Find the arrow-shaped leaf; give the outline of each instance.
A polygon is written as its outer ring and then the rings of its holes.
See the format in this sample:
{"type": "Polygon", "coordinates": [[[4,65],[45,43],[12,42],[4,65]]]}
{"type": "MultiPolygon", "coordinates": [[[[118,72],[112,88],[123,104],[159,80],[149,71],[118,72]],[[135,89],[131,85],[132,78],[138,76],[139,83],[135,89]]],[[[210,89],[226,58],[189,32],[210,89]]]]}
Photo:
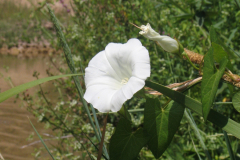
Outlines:
{"type": "MultiPolygon", "coordinates": [[[[201,116],[203,116],[202,111],[202,104],[199,102],[193,99],[192,98],[181,93],[170,89],[160,84],[154,82],[148,81],[146,81],[146,86],[155,90],[169,97],[173,100],[182,105],[185,106],[190,109],[194,112],[201,116]]],[[[227,132],[232,134],[235,136],[240,139],[240,124],[234,121],[211,109],[209,113],[208,120],[209,121],[221,128],[227,132]]]]}
{"type": "Polygon", "coordinates": [[[162,107],[158,99],[152,99],[148,98],[146,102],[144,113],[144,128],[147,132],[150,137],[148,144],[150,150],[151,150],[157,160],[161,155],[162,155],[172,141],[174,135],[178,129],[181,120],[183,116],[184,111],[184,107],[173,101],[171,101],[168,105],[163,108],[162,107]]]}
{"type": "Polygon", "coordinates": [[[219,82],[225,70],[228,61],[227,57],[222,57],[221,61],[220,59],[219,69],[216,69],[214,62],[213,50],[217,49],[218,47],[217,45],[216,48],[210,48],[210,49],[206,55],[205,54],[204,60],[203,75],[201,89],[201,95],[203,110],[203,116],[205,120],[206,120],[215,97],[216,92],[218,87],[219,82]]]}
{"type": "Polygon", "coordinates": [[[139,153],[142,148],[147,142],[149,138],[145,135],[142,128],[139,129],[134,132],[131,131],[131,122],[124,118],[121,118],[117,126],[116,131],[113,135],[110,141],[110,145],[109,149],[110,153],[110,159],[115,160],[132,160],[137,157],[139,153]]]}

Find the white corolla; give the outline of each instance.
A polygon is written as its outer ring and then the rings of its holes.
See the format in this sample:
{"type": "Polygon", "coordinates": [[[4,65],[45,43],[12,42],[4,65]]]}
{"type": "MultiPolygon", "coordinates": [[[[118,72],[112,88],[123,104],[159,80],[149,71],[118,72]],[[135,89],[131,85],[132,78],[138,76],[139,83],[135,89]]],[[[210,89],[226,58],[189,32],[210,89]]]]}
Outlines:
{"type": "Polygon", "coordinates": [[[161,35],[152,29],[149,23],[146,24],[148,25],[143,25],[139,28],[143,31],[141,31],[138,33],[149,39],[155,41],[166,51],[171,53],[175,53],[179,52],[179,46],[178,42],[174,39],[170,37],[165,35],[161,35]]]}
{"type": "Polygon", "coordinates": [[[98,109],[101,112],[110,112],[108,111],[116,112],[120,110],[124,102],[129,99],[132,98],[135,93],[144,87],[146,78],[150,76],[150,61],[149,54],[148,50],[144,47],[138,39],[130,39],[127,43],[123,44],[119,43],[109,43],[104,50],[95,55],[91,60],[85,70],[85,77],[86,91],[84,95],[84,99],[88,102],[92,104],[94,108],[98,109]]]}

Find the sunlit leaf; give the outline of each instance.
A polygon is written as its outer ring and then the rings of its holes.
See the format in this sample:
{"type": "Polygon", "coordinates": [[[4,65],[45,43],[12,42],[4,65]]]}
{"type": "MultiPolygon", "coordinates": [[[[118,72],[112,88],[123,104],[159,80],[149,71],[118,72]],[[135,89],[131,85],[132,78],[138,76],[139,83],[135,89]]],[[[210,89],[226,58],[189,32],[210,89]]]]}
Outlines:
{"type": "Polygon", "coordinates": [[[161,105],[158,99],[152,99],[148,98],[146,102],[144,113],[144,128],[150,136],[150,138],[148,142],[148,146],[154,155],[156,159],[160,157],[168,147],[172,140],[174,135],[178,129],[181,120],[183,116],[184,111],[184,107],[173,101],[172,101],[166,106],[161,106],[161,105]]]}
{"type": "Polygon", "coordinates": [[[131,160],[137,157],[139,153],[142,148],[147,142],[149,138],[145,135],[142,128],[137,129],[136,131],[132,132],[131,127],[131,122],[125,119],[126,118],[121,118],[119,122],[118,123],[116,130],[112,137],[110,141],[110,145],[109,149],[110,153],[110,159],[115,160],[131,160]]]}
{"type": "MultiPolygon", "coordinates": [[[[225,70],[228,60],[226,57],[222,57],[219,64],[219,69],[216,69],[214,62],[213,54],[213,48],[210,48],[210,49],[206,55],[205,54],[204,60],[203,75],[201,87],[201,95],[203,110],[203,116],[205,120],[206,120],[213,102],[214,101],[218,86],[220,80],[225,70]]],[[[217,49],[217,45],[214,49],[214,51],[216,47],[217,49]]]]}

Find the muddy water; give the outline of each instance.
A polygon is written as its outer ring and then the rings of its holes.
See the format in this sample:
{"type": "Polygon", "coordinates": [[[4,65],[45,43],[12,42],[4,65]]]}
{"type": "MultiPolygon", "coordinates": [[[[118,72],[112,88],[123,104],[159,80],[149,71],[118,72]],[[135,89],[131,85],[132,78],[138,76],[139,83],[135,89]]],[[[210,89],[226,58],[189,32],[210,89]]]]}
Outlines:
{"type": "MultiPolygon", "coordinates": [[[[32,142],[26,140],[29,136],[34,131],[31,126],[27,117],[29,117],[40,134],[53,132],[45,129],[43,124],[38,123],[36,118],[27,111],[24,107],[20,108],[20,101],[17,101],[17,103],[14,103],[14,98],[10,98],[2,103],[0,103],[0,152],[5,159],[6,160],[29,160],[36,159],[31,154],[34,150],[36,148],[42,145],[41,143],[31,146],[22,149],[21,147],[35,141],[39,140],[35,134],[32,142]]],[[[15,57],[9,56],[0,56],[0,72],[6,77],[10,76],[14,85],[16,86],[30,81],[35,80],[35,79],[32,75],[34,71],[40,72],[40,78],[47,77],[46,70],[49,66],[45,64],[48,63],[48,59],[39,58],[31,59],[19,59],[15,57]],[[4,66],[9,66],[9,71],[5,72],[4,66]]],[[[0,78],[0,84],[1,92],[11,88],[11,86],[4,78],[0,78]]],[[[44,91],[51,90],[53,87],[51,83],[47,83],[42,86],[44,91]]],[[[39,89],[36,87],[32,89],[29,91],[32,93],[39,89]]],[[[47,153],[45,159],[49,158],[47,153]]]]}

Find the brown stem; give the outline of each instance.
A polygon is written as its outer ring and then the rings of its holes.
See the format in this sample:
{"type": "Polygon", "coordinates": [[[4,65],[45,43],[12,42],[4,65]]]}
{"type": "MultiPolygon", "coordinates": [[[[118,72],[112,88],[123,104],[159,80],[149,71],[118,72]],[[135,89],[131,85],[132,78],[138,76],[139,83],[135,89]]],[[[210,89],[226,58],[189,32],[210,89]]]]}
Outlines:
{"type": "MultiPolygon", "coordinates": [[[[174,89],[172,90],[178,91],[182,91],[189,87],[190,86],[191,86],[197,83],[202,80],[202,77],[198,77],[198,78],[192,80],[184,81],[186,82],[176,83],[172,84],[165,87],[172,88],[174,89]]],[[[151,90],[152,91],[147,91],[147,93],[154,95],[159,95],[157,96],[162,95],[163,95],[163,94],[154,90],[151,90]]],[[[150,89],[151,88],[145,87],[145,89],[150,90],[150,89]]]]}
{"type": "Polygon", "coordinates": [[[102,133],[101,142],[99,148],[99,150],[97,160],[100,160],[101,159],[103,146],[105,134],[107,121],[108,113],[107,114],[104,120],[104,124],[102,133]]]}
{"type": "MultiPolygon", "coordinates": [[[[223,80],[239,88],[240,88],[240,76],[237,75],[232,73],[232,72],[227,69],[226,70],[226,71],[224,75],[222,77],[223,80]]],[[[184,50],[187,54],[192,63],[199,64],[201,66],[204,61],[204,59],[203,61],[204,56],[197,53],[191,51],[185,48],[184,49],[184,50]]],[[[202,72],[199,72],[200,76],[202,75],[202,72]]],[[[186,57],[182,57],[185,59],[186,59],[186,57]]]]}

